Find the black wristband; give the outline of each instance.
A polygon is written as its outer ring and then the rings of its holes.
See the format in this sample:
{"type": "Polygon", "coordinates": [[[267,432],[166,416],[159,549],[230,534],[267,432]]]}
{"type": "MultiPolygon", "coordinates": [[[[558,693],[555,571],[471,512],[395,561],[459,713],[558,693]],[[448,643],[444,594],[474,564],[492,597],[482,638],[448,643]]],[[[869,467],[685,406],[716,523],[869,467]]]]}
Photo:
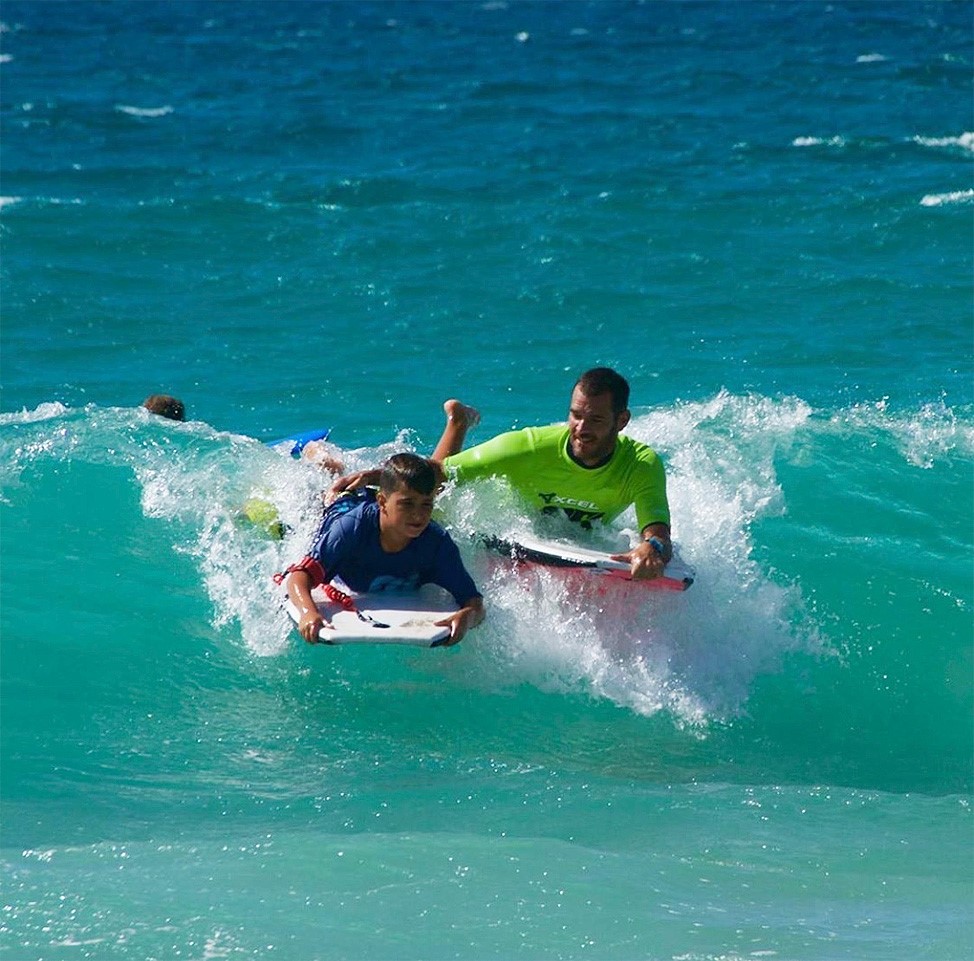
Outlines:
{"type": "Polygon", "coordinates": [[[650,544],[656,552],[662,559],[665,555],[665,546],[661,540],[654,536],[652,536],[646,539],[646,543],[650,544]]]}

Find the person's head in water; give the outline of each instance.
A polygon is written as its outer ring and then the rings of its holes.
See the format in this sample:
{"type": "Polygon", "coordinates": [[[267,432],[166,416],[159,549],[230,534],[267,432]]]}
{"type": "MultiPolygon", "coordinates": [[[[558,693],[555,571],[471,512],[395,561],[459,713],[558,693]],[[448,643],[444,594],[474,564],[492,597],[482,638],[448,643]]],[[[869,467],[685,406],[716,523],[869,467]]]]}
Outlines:
{"type": "Polygon", "coordinates": [[[628,409],[629,385],[623,377],[610,368],[594,368],[583,373],[576,383],[572,393],[568,419],[569,433],[569,450],[574,460],[587,467],[599,466],[610,458],[615,449],[618,434],[630,421],[630,413],[628,409]]]}
{"type": "Polygon", "coordinates": [[[153,413],[172,420],[185,421],[185,409],[182,401],[170,395],[155,394],[147,397],[142,406],[153,413]]]}
{"type": "Polygon", "coordinates": [[[430,523],[438,482],[437,473],[429,460],[412,453],[400,453],[388,459],[381,469],[377,499],[380,509],[380,528],[385,546],[387,541],[393,546],[404,545],[421,535],[430,523]]]}

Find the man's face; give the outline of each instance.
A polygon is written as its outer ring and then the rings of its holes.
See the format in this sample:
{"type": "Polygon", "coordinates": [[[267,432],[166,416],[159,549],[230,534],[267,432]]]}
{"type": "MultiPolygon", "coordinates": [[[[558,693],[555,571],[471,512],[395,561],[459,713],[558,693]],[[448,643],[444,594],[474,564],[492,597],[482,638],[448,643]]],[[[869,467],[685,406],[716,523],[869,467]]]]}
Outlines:
{"type": "Polygon", "coordinates": [[[593,466],[613,454],[618,434],[628,423],[630,416],[628,410],[615,414],[612,408],[612,397],[609,392],[588,397],[577,386],[572,393],[568,418],[571,451],[576,460],[586,466],[593,466]]]}

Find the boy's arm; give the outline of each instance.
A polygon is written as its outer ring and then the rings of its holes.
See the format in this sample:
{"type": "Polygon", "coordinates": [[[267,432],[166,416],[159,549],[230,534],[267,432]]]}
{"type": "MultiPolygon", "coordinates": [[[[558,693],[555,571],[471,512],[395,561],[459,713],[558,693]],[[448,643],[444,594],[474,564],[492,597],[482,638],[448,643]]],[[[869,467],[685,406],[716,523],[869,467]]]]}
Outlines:
{"type": "MultiPolygon", "coordinates": [[[[337,478],[327,493],[323,495],[326,505],[330,505],[343,493],[365,487],[377,487],[380,481],[381,469],[370,469],[356,472],[337,478]]],[[[429,459],[437,478],[437,485],[441,486],[447,481],[447,476],[441,464],[435,460],[429,459]]]]}
{"type": "Polygon", "coordinates": [[[294,570],[288,576],[286,583],[286,588],[290,598],[300,612],[300,619],[298,625],[298,631],[308,643],[320,643],[319,632],[325,626],[331,627],[331,624],[322,617],[311,595],[311,577],[305,570],[294,570]]]}
{"type": "Polygon", "coordinates": [[[480,624],[485,616],[483,598],[478,595],[469,599],[463,607],[448,617],[436,622],[437,626],[450,626],[450,637],[443,642],[443,646],[451,646],[456,644],[462,639],[466,632],[480,624]]]}
{"type": "Polygon", "coordinates": [[[461,609],[437,622],[438,626],[448,626],[451,630],[450,638],[443,643],[450,645],[458,643],[468,630],[478,625],[484,619],[484,607],[483,598],[473,580],[464,565],[457,545],[447,533],[441,531],[442,538],[437,552],[434,569],[430,573],[428,579],[442,587],[452,595],[461,609]]]}

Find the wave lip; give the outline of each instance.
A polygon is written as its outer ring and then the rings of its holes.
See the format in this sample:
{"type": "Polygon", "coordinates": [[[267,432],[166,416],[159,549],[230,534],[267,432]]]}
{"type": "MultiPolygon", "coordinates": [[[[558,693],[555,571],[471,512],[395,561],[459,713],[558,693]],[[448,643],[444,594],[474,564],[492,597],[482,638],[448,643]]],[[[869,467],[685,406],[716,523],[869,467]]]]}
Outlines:
{"type": "Polygon", "coordinates": [[[846,139],[838,135],[836,135],[828,138],[811,136],[804,136],[796,137],[792,142],[792,146],[797,147],[826,146],[835,147],[841,147],[846,145],[846,139]]]}
{"type": "Polygon", "coordinates": [[[166,105],[159,107],[145,108],[122,104],[118,104],[115,108],[116,112],[139,118],[149,118],[147,119],[162,117],[174,113],[174,108],[170,105],[166,105]]]}
{"type": "Polygon", "coordinates": [[[964,189],[966,190],[955,191],[938,194],[929,194],[924,196],[920,201],[921,206],[930,207],[934,207],[958,204],[974,203],[974,189],[964,189]]]}
{"type": "Polygon", "coordinates": [[[974,152],[974,132],[965,132],[960,135],[955,137],[934,137],[916,136],[912,138],[914,142],[922,146],[937,148],[944,148],[959,147],[968,151],[974,152]]]}

